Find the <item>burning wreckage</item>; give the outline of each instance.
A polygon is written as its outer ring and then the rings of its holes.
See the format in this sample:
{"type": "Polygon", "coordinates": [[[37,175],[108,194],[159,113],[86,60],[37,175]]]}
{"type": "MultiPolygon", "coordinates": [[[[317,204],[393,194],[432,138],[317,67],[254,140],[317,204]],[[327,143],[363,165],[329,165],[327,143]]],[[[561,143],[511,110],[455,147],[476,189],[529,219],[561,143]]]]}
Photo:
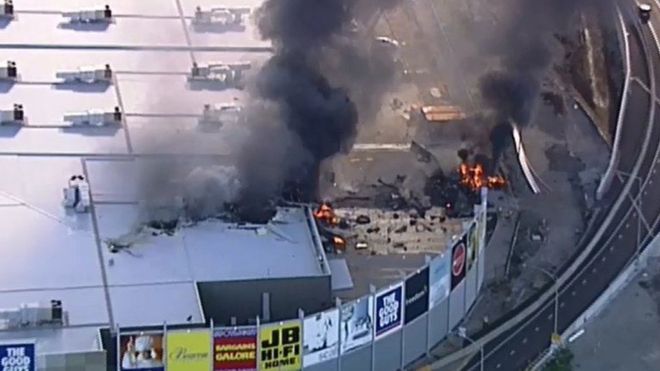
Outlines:
{"type": "Polygon", "coordinates": [[[368,196],[358,193],[321,202],[318,187],[319,175],[305,183],[298,181],[288,181],[282,188],[282,193],[275,197],[265,199],[258,203],[245,201],[238,196],[242,190],[237,170],[224,166],[195,167],[182,183],[182,192],[165,206],[143,205],[145,213],[141,223],[124,236],[106,241],[111,251],[116,252],[130,247],[145,237],[161,235],[172,236],[181,228],[189,228],[204,220],[213,219],[233,225],[238,228],[255,228],[272,224],[279,207],[301,207],[313,210],[313,216],[324,247],[327,252],[340,253],[349,249],[376,251],[383,251],[387,253],[426,252],[443,245],[447,234],[461,233],[452,229],[455,224],[448,221],[473,217],[474,205],[481,203],[481,188],[501,189],[508,184],[502,175],[496,175],[492,161],[484,155],[473,155],[467,150],[460,150],[458,154],[462,162],[455,169],[446,173],[434,164],[436,170],[424,182],[419,192],[405,187],[406,176],[398,175],[394,181],[387,182],[379,178],[377,184],[366,187],[376,191],[368,196]],[[213,189],[215,200],[208,199],[209,189],[213,189]]]}
{"type": "Polygon", "coordinates": [[[438,168],[426,181],[422,195],[403,187],[405,177],[397,176],[396,182],[388,183],[379,178],[377,187],[383,191],[364,202],[366,198],[357,196],[338,199],[333,202],[321,202],[314,214],[323,244],[327,252],[341,253],[350,248],[357,250],[368,250],[370,254],[411,253],[432,253],[439,247],[445,245],[447,236],[460,234],[463,227],[461,221],[470,218],[474,215],[474,205],[481,203],[481,188],[500,189],[506,187],[506,181],[502,176],[489,174],[485,163],[463,161],[456,170],[447,174],[438,168]]]}

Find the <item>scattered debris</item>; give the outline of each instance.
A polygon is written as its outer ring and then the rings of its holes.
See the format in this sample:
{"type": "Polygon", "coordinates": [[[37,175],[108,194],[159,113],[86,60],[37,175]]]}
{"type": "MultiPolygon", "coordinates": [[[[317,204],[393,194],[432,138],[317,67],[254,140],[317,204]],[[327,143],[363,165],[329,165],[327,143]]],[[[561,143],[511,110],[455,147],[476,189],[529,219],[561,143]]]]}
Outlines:
{"type": "Polygon", "coordinates": [[[152,229],[151,233],[154,237],[161,234],[165,234],[169,236],[173,236],[175,234],[176,230],[179,225],[179,220],[154,220],[145,224],[152,229]]]}
{"type": "Polygon", "coordinates": [[[447,96],[448,94],[448,90],[447,85],[443,84],[439,87],[434,87],[429,90],[429,94],[434,98],[441,99],[447,96]]]}
{"type": "Polygon", "coordinates": [[[425,120],[430,123],[445,123],[453,121],[463,120],[467,118],[467,116],[460,107],[451,105],[439,105],[435,106],[423,106],[419,108],[425,120]]]}
{"type": "Polygon", "coordinates": [[[549,91],[545,91],[540,94],[544,102],[552,107],[555,114],[561,117],[565,115],[566,109],[564,100],[562,96],[554,92],[549,91]]]}

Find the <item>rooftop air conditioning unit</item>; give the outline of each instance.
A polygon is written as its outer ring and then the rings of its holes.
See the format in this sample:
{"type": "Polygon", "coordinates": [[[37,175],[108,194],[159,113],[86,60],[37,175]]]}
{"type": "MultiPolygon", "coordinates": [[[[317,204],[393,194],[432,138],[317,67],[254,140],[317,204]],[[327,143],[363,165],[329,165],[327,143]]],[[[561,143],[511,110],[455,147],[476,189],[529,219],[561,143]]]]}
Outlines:
{"type": "Polygon", "coordinates": [[[14,104],[12,109],[0,110],[0,124],[22,124],[25,118],[24,113],[23,106],[20,104],[14,104]]]}
{"type": "Polygon", "coordinates": [[[13,80],[13,81],[17,80],[18,76],[18,72],[16,64],[14,61],[7,61],[5,66],[0,67],[0,80],[13,80]]]}
{"type": "Polygon", "coordinates": [[[197,6],[194,14],[193,23],[199,25],[212,25],[227,26],[242,25],[244,21],[244,15],[249,14],[251,9],[247,8],[228,8],[224,7],[220,8],[212,8],[208,10],[204,10],[197,6]]]}
{"type": "Polygon", "coordinates": [[[64,115],[64,121],[69,122],[74,126],[97,126],[97,127],[115,124],[119,124],[122,118],[122,114],[119,107],[115,107],[112,112],[96,109],[80,112],[68,113],[64,115]]]}
{"type": "Polygon", "coordinates": [[[72,71],[62,71],[56,73],[56,77],[63,80],[66,82],[81,82],[91,84],[100,82],[107,83],[112,81],[112,72],[110,65],[106,64],[103,66],[84,66],[72,71]]]}
{"type": "Polygon", "coordinates": [[[65,12],[61,13],[63,17],[68,18],[71,23],[108,23],[112,21],[112,12],[109,5],[105,5],[103,8],[65,12]]]}
{"type": "Polygon", "coordinates": [[[13,1],[11,0],[5,0],[3,5],[1,6],[0,7],[0,19],[3,18],[13,18],[14,16],[14,10],[13,1]]]}

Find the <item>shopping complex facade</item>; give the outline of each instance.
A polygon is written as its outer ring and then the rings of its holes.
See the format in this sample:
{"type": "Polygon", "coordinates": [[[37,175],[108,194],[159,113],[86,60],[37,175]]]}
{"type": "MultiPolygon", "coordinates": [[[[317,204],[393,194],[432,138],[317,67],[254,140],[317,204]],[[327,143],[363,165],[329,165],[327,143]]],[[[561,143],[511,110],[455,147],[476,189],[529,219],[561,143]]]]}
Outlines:
{"type": "Polygon", "coordinates": [[[216,326],[212,318],[204,324],[166,323],[162,325],[98,328],[98,349],[85,351],[58,353],[43,353],[39,351],[39,339],[27,341],[16,339],[5,342],[3,356],[11,358],[6,349],[24,349],[23,354],[31,354],[38,369],[53,370],[159,370],[183,371],[252,370],[399,370],[423,357],[457,328],[474,303],[484,279],[484,258],[486,230],[486,193],[484,189],[482,205],[475,205],[475,217],[466,223],[464,233],[449,241],[445,252],[428,260],[426,264],[403,280],[386,287],[374,288],[372,293],[350,302],[337,301],[335,307],[314,313],[306,313],[300,309],[297,317],[275,322],[261,322],[257,316],[251,326],[216,326]]]}

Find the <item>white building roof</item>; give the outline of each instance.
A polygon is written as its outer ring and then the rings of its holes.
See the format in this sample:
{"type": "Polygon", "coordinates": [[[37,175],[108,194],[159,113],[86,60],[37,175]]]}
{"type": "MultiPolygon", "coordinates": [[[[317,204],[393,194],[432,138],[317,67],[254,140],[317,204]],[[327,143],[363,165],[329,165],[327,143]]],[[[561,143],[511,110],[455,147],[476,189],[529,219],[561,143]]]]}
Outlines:
{"type": "MultiPolygon", "coordinates": [[[[123,252],[111,255],[102,240],[126,233],[133,226],[138,210],[134,180],[144,155],[157,152],[181,155],[227,156],[227,138],[221,133],[200,132],[196,126],[204,103],[220,103],[242,98],[242,92],[234,89],[213,90],[189,88],[186,78],[193,61],[252,61],[254,66],[268,58],[270,44],[261,40],[248,20],[245,29],[197,32],[190,23],[197,5],[207,8],[219,6],[216,0],[107,0],[116,18],[106,27],[91,26],[90,31],[68,26],[59,11],[72,11],[90,7],[89,1],[67,0],[52,2],[25,0],[15,2],[16,19],[0,26],[0,63],[16,60],[20,79],[14,84],[0,83],[0,109],[8,109],[15,103],[24,104],[27,126],[0,126],[0,308],[14,308],[23,303],[62,301],[69,322],[66,328],[0,331],[0,339],[38,338],[40,353],[96,349],[97,328],[115,323],[128,326],[203,322],[195,281],[274,277],[328,275],[327,266],[318,263],[319,246],[312,242],[313,231],[306,225],[304,210],[281,210],[282,222],[263,235],[216,221],[181,230],[174,237],[154,236],[133,247],[133,255],[123,252]],[[110,110],[119,105],[125,114],[125,126],[104,128],[66,128],[62,120],[64,113],[97,109],[110,110]],[[58,85],[55,72],[110,63],[117,83],[107,87],[58,85]],[[62,189],[72,174],[86,174],[90,182],[94,213],[73,214],[62,207],[62,189]],[[183,139],[185,146],[160,141],[164,136],[183,139]]],[[[262,0],[224,0],[222,6],[256,8],[262,0]]]]}

